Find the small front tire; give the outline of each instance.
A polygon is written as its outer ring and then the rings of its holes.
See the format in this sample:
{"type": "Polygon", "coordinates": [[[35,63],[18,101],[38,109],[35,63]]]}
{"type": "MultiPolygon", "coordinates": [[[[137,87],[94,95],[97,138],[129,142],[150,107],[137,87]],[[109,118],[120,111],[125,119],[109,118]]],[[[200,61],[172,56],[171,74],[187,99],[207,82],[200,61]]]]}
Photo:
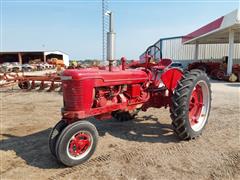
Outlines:
{"type": "Polygon", "coordinates": [[[62,131],[67,125],[67,124],[64,120],[60,120],[52,129],[49,135],[49,140],[48,138],[49,143],[49,147],[51,154],[55,157],[56,157],[55,148],[57,140],[59,136],[62,131]]]}
{"type": "Polygon", "coordinates": [[[57,158],[60,162],[67,166],[73,166],[84,163],[86,161],[92,156],[96,149],[98,141],[98,133],[96,127],[91,123],[87,121],[79,121],[74,123],[67,126],[62,132],[59,137],[57,141],[55,150],[57,158]]]}

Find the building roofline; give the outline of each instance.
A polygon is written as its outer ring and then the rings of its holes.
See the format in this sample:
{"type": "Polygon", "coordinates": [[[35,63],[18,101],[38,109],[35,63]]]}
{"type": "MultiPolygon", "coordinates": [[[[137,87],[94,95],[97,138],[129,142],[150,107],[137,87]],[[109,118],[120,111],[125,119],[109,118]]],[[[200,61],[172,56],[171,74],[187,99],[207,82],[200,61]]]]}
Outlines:
{"type": "Polygon", "coordinates": [[[24,50],[22,51],[0,51],[0,54],[7,53],[15,54],[20,53],[38,53],[53,52],[57,52],[57,51],[67,55],[70,55],[62,51],[58,50],[35,50],[37,51],[33,50],[24,50]]]}

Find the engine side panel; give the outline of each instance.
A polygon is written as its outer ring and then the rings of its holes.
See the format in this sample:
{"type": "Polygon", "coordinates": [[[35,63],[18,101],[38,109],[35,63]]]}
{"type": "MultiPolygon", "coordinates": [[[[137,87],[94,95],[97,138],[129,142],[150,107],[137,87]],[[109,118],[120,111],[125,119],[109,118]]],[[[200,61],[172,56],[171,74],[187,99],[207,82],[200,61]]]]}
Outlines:
{"type": "Polygon", "coordinates": [[[65,70],[62,79],[64,102],[64,107],[62,110],[62,114],[64,118],[69,119],[82,119],[91,116],[95,116],[103,114],[111,113],[112,111],[121,110],[125,111],[132,110],[146,102],[148,97],[146,91],[145,93],[142,87],[148,80],[148,74],[141,70],[131,70],[110,72],[106,71],[80,70],[65,70]]]}

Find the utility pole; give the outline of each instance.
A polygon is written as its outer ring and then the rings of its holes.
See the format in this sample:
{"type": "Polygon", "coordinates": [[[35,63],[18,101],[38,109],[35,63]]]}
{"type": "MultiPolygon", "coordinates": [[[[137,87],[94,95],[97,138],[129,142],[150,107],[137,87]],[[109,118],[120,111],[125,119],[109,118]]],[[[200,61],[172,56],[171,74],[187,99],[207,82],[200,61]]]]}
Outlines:
{"type": "Polygon", "coordinates": [[[109,25],[108,17],[106,17],[106,12],[108,12],[108,8],[109,2],[108,0],[102,0],[102,61],[106,61],[106,48],[107,40],[107,36],[106,36],[109,25]]]}

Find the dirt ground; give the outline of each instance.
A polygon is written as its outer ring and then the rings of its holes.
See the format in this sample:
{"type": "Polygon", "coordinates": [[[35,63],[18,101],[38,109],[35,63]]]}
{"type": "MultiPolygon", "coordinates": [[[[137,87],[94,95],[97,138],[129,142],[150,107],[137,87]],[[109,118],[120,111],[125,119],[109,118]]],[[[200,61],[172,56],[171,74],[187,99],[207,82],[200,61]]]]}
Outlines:
{"type": "Polygon", "coordinates": [[[48,136],[51,129],[60,119],[60,109],[62,106],[62,98],[61,94],[54,92],[50,93],[33,91],[29,92],[25,92],[17,90],[2,91],[0,96],[1,100],[1,127],[0,135],[1,179],[116,179],[129,179],[133,180],[138,179],[240,179],[240,83],[235,83],[237,84],[213,82],[212,87],[213,92],[212,107],[211,113],[208,124],[201,137],[189,142],[179,140],[173,132],[169,115],[169,111],[164,109],[151,109],[146,112],[141,112],[134,121],[124,122],[118,122],[114,119],[105,121],[91,121],[96,125],[100,135],[97,149],[93,157],[87,162],[81,165],[71,168],[67,168],[59,164],[50,153],[48,146],[48,136]]]}

